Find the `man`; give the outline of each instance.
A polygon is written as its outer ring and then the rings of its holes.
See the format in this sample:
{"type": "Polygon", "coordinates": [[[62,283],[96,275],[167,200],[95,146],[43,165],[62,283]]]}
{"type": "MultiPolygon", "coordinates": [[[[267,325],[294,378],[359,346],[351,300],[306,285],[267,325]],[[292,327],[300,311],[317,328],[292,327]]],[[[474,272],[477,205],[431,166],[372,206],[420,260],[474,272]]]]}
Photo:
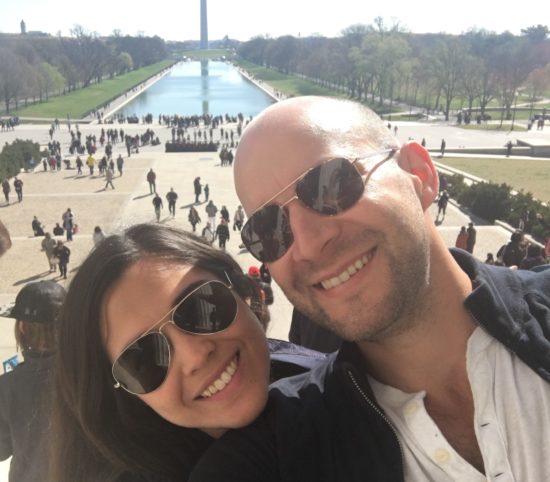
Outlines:
{"type": "Polygon", "coordinates": [[[71,252],[69,248],[64,245],[63,241],[57,240],[57,245],[54,250],[54,255],[57,261],[59,268],[60,272],[60,276],[67,280],[67,270],[71,252]]]}
{"type": "Polygon", "coordinates": [[[11,187],[8,179],[4,179],[2,183],[2,188],[5,198],[6,204],[10,205],[9,196],[11,191],[11,187]]]}
{"type": "Polygon", "coordinates": [[[16,366],[12,371],[0,377],[0,460],[4,460],[11,456],[9,480],[15,482],[31,482],[43,479],[48,469],[48,449],[52,439],[48,439],[50,427],[49,390],[53,364],[53,356],[56,346],[55,322],[65,297],[65,288],[53,281],[41,281],[27,284],[17,295],[15,305],[8,316],[15,319],[15,336],[18,349],[22,351],[24,361],[16,366]]]}
{"type": "Polygon", "coordinates": [[[120,176],[122,176],[123,172],[124,160],[121,155],[120,153],[116,161],[118,171],[120,176]]]}
{"type": "Polygon", "coordinates": [[[397,141],[372,112],[358,103],[306,96],[276,103],[254,119],[245,129],[236,155],[235,178],[237,193],[249,219],[242,230],[244,242],[256,257],[267,263],[272,276],[298,310],[348,341],[325,365],[295,379],[278,382],[271,391],[266,415],[251,429],[222,438],[202,460],[192,481],[270,480],[260,474],[277,474],[272,480],[352,481],[453,480],[547,480],[550,468],[547,450],[550,443],[550,425],[546,416],[550,402],[550,344],[547,337],[550,314],[550,274],[513,271],[486,265],[460,250],[449,251],[431,219],[430,208],[438,192],[437,172],[427,151],[414,141],[396,149],[397,141]]]}
{"type": "Polygon", "coordinates": [[[50,233],[46,232],[42,241],[41,244],[42,251],[44,251],[46,255],[49,265],[50,272],[56,272],[56,260],[54,252],[57,245],[56,240],[52,238],[50,233]]]}
{"type": "Polygon", "coordinates": [[[466,249],[469,253],[473,254],[474,247],[476,243],[476,240],[477,232],[472,222],[468,223],[467,234],[468,232],[467,245],[466,249]]]}
{"type": "Polygon", "coordinates": [[[175,192],[173,188],[170,188],[170,191],[166,194],[166,198],[168,202],[169,212],[172,216],[173,217],[175,217],[175,210],[176,202],[178,198],[178,194],[175,192]]]}
{"type": "Polygon", "coordinates": [[[200,177],[196,177],[193,182],[195,198],[195,203],[198,204],[199,202],[199,198],[202,192],[202,186],[200,183],[200,177]]]}
{"type": "Polygon", "coordinates": [[[73,233],[75,222],[75,217],[70,207],[62,214],[62,225],[65,230],[66,234],[66,241],[73,241],[73,233]]]}
{"type": "Polygon", "coordinates": [[[150,194],[155,194],[156,192],[156,174],[153,170],[152,167],[149,172],[147,174],[146,179],[149,185],[150,190],[150,194]]]}
{"type": "Polygon", "coordinates": [[[160,222],[161,210],[163,207],[163,203],[161,198],[155,191],[155,196],[152,201],[153,207],[154,205],[154,210],[157,222],[160,222]]]}
{"type": "Polygon", "coordinates": [[[212,200],[210,200],[205,208],[205,210],[208,216],[208,221],[211,227],[212,231],[215,231],[216,227],[216,215],[218,211],[218,207],[214,204],[212,200]]]}
{"type": "Polygon", "coordinates": [[[23,198],[23,181],[22,181],[16,176],[13,183],[18,199],[18,202],[21,202],[23,198]]]}
{"type": "Polygon", "coordinates": [[[112,183],[114,176],[114,171],[109,168],[108,167],[105,171],[105,175],[106,183],[104,189],[105,191],[109,185],[110,185],[112,189],[115,189],[113,182],[112,183]]]}
{"type": "Polygon", "coordinates": [[[95,159],[92,154],[89,154],[89,155],[86,161],[86,165],[88,166],[90,176],[93,176],[94,173],[95,159]]]}

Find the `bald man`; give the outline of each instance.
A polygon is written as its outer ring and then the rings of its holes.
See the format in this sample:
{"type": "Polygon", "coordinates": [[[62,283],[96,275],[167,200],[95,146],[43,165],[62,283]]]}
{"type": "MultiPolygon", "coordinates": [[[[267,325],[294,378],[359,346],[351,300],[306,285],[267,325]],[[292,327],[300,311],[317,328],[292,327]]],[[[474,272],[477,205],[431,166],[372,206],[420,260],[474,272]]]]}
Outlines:
{"type": "Polygon", "coordinates": [[[236,155],[235,176],[236,191],[249,218],[242,231],[243,243],[259,261],[266,263],[272,275],[296,308],[346,341],[321,369],[272,385],[268,406],[262,418],[246,431],[231,433],[217,443],[196,471],[192,482],[203,481],[415,481],[550,480],[550,342],[550,274],[513,271],[486,265],[460,250],[448,250],[428,212],[438,193],[438,176],[428,152],[414,141],[401,146],[375,114],[357,103],[326,98],[304,97],[281,102],[268,108],[246,128],[236,155]]]}

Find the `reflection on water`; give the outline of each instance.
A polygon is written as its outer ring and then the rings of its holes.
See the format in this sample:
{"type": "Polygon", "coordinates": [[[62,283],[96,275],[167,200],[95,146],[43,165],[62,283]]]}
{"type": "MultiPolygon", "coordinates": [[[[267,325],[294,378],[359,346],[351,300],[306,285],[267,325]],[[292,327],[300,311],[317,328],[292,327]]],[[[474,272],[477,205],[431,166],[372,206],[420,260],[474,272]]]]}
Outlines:
{"type": "Polygon", "coordinates": [[[203,114],[222,115],[226,113],[234,115],[240,112],[246,116],[255,115],[274,102],[269,96],[242,77],[236,69],[231,65],[221,62],[203,60],[199,61],[180,63],[173,67],[171,72],[117,112],[127,116],[133,114],[140,116],[150,113],[156,116],[160,114],[198,115],[203,114]]]}

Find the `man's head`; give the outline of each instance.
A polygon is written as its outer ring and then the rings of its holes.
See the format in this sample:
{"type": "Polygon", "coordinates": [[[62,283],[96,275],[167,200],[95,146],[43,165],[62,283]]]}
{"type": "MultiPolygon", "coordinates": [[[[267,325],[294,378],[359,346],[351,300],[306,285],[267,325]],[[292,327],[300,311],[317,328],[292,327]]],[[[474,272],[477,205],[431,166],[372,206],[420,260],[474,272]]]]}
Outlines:
{"type": "Polygon", "coordinates": [[[19,349],[26,350],[46,351],[55,348],[55,324],[65,297],[66,291],[62,286],[53,281],[40,281],[28,284],[17,294],[15,305],[11,311],[9,316],[16,319],[15,332],[16,342],[19,349]]]}
{"type": "Polygon", "coordinates": [[[429,284],[431,238],[434,228],[427,211],[438,191],[438,177],[427,151],[418,144],[410,143],[398,149],[397,141],[372,111],[353,102],[317,97],[301,97],[275,104],[262,113],[246,128],[236,153],[235,180],[237,193],[249,217],[265,204],[284,206],[284,214],[275,207],[252,220],[255,235],[263,238],[259,251],[273,255],[267,261],[271,273],[293,304],[301,311],[349,340],[379,340],[402,330],[405,318],[420,308],[422,295],[429,284]],[[298,200],[295,181],[310,169],[323,164],[323,169],[312,171],[301,185],[298,200]],[[279,224],[266,227],[275,218],[279,224]],[[339,157],[338,162],[326,162],[339,157]]]}

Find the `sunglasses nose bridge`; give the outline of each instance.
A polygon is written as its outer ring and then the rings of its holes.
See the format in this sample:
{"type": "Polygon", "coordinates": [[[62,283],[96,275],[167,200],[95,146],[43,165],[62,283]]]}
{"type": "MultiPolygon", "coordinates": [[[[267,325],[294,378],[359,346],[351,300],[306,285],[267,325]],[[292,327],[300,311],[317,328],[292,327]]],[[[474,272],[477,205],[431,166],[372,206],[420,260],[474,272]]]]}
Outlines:
{"type": "Polygon", "coordinates": [[[163,332],[172,347],[171,354],[171,360],[172,370],[177,370],[185,376],[192,375],[198,371],[207,364],[210,357],[214,352],[216,348],[216,342],[214,335],[210,336],[203,336],[189,333],[180,328],[171,319],[162,326],[171,325],[163,332]]]}

